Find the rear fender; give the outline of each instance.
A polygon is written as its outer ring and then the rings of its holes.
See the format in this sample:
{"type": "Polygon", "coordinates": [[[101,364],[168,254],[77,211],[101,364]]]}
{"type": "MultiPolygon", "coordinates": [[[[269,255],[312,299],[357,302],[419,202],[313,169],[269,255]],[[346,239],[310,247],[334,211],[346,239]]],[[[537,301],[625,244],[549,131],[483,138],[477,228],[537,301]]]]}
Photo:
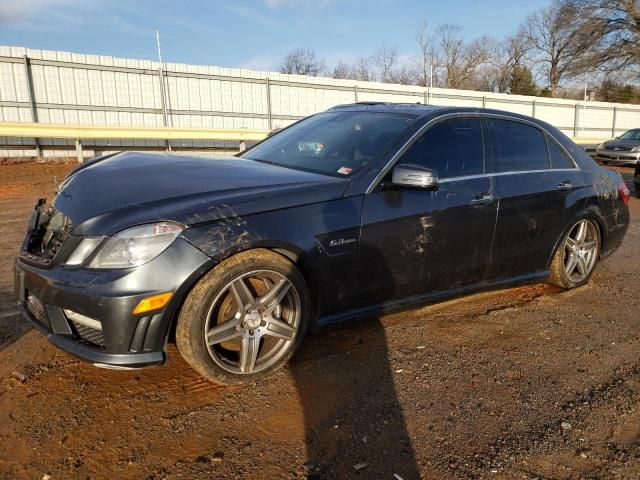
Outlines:
{"type": "Polygon", "coordinates": [[[563,240],[577,222],[583,219],[589,219],[595,221],[599,228],[600,240],[600,253],[602,253],[607,233],[607,224],[598,205],[590,205],[585,209],[581,210],[572,216],[566,227],[556,241],[553,248],[552,253],[547,262],[547,270],[549,270],[554,257],[563,240]]]}

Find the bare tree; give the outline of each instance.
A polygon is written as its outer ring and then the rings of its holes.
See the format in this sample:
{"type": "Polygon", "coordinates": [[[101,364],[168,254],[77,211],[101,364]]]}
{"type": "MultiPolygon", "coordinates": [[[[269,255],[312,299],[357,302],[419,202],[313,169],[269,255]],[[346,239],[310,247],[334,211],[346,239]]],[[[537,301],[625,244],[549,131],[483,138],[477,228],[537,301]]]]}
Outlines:
{"type": "Polygon", "coordinates": [[[594,31],[590,22],[576,6],[572,0],[555,0],[552,4],[529,16],[523,26],[522,32],[531,49],[533,62],[539,67],[546,78],[552,96],[557,96],[562,82],[566,79],[574,79],[594,69],[597,63],[593,53],[600,40],[600,35],[594,31]]]}
{"type": "Polygon", "coordinates": [[[581,13],[584,22],[588,23],[591,31],[600,38],[601,42],[596,49],[596,60],[600,65],[601,69],[609,73],[632,67],[636,68],[640,67],[640,3],[636,0],[567,0],[573,9],[581,13]]]}
{"type": "Polygon", "coordinates": [[[391,83],[406,85],[415,85],[417,80],[418,74],[415,68],[411,65],[401,64],[392,70],[391,75],[391,83]]]}
{"type": "Polygon", "coordinates": [[[432,79],[436,74],[432,67],[439,65],[439,56],[435,46],[435,40],[432,34],[430,34],[427,22],[422,22],[417,30],[415,38],[419,48],[419,52],[416,64],[416,83],[421,86],[429,86],[432,79]]]}
{"type": "Polygon", "coordinates": [[[493,41],[493,45],[487,45],[490,51],[490,56],[489,65],[481,71],[481,75],[483,78],[486,90],[502,93],[512,93],[510,87],[514,71],[517,67],[524,66],[526,62],[525,55],[527,51],[527,45],[522,35],[513,35],[500,42],[493,41]]]}
{"type": "Polygon", "coordinates": [[[378,68],[380,80],[385,83],[394,83],[394,69],[396,68],[398,61],[398,56],[397,47],[390,47],[384,44],[381,49],[372,57],[373,64],[378,68]]]}
{"type": "Polygon", "coordinates": [[[353,71],[351,67],[347,64],[340,60],[334,68],[332,72],[332,78],[337,79],[349,79],[353,78],[353,71]]]}
{"type": "Polygon", "coordinates": [[[459,89],[472,87],[476,82],[479,67],[487,64],[491,56],[488,46],[492,43],[487,37],[477,38],[466,44],[461,33],[461,27],[449,24],[439,26],[436,32],[436,36],[441,57],[442,66],[446,71],[445,87],[459,89]]]}
{"type": "Polygon", "coordinates": [[[371,58],[361,57],[354,66],[352,70],[352,78],[356,80],[365,81],[376,81],[376,76],[374,68],[371,58]]]}
{"type": "Polygon", "coordinates": [[[299,48],[292,51],[283,59],[280,69],[280,73],[317,76],[325,70],[325,64],[324,60],[318,57],[315,51],[308,49],[299,48]]]}

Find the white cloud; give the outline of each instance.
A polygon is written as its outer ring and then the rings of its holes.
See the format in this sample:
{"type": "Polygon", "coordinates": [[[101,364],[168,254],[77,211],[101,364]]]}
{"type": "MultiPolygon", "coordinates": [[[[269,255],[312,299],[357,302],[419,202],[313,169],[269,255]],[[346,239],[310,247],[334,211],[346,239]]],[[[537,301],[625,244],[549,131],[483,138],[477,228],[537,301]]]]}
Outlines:
{"type": "Polygon", "coordinates": [[[33,16],[38,14],[44,10],[59,7],[65,7],[81,3],[85,3],[80,0],[0,0],[0,23],[18,23],[28,20],[33,16]]]}

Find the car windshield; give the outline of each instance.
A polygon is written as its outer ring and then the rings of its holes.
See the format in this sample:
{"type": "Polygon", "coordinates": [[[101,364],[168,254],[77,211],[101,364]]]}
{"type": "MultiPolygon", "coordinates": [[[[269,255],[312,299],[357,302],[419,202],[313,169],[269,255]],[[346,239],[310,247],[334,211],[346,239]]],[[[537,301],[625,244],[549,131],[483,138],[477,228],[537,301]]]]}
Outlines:
{"type": "Polygon", "coordinates": [[[268,139],[240,156],[244,158],[271,163],[282,166],[336,176],[346,176],[353,175],[376,159],[407,127],[417,117],[413,115],[393,113],[340,111],[342,112],[327,112],[315,115],[298,123],[268,139]]]}
{"type": "Polygon", "coordinates": [[[640,129],[633,129],[635,130],[630,130],[620,136],[620,139],[627,140],[640,140],[640,129]]]}

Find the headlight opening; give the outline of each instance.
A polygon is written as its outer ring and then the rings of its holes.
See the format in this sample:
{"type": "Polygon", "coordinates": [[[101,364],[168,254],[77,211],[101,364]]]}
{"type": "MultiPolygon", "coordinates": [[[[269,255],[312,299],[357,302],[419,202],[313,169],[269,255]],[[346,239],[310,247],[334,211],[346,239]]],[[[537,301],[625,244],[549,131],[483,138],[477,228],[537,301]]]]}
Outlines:
{"type": "Polygon", "coordinates": [[[106,269],[128,268],[142,265],[152,260],[162,253],[180,234],[183,230],[182,226],[169,222],[160,222],[156,223],[141,225],[126,229],[111,237],[101,238],[97,241],[98,237],[87,237],[78,245],[65,264],[70,265],[80,265],[93,254],[88,266],[89,268],[106,269]]]}

